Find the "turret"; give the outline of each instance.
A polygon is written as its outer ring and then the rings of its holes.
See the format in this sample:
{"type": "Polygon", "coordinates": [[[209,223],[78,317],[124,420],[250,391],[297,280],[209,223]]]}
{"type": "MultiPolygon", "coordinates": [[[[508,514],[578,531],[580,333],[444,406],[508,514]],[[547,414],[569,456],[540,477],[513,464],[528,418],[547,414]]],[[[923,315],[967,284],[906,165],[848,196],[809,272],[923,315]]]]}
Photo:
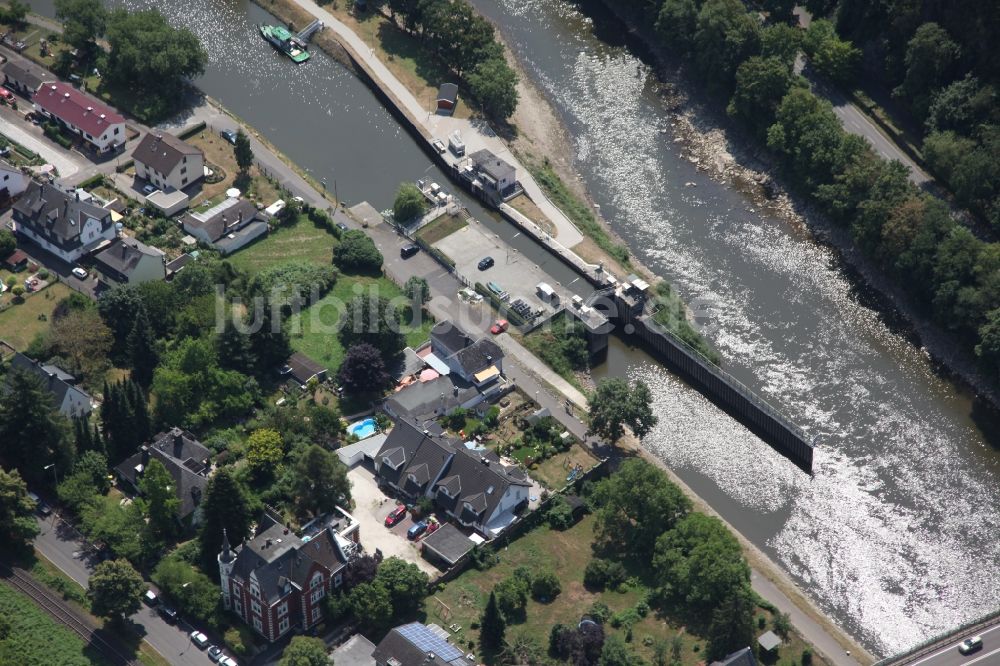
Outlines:
{"type": "Polygon", "coordinates": [[[223,537],[222,550],[217,557],[220,574],[220,583],[223,595],[224,609],[230,610],[230,585],[229,580],[234,564],[236,558],[230,546],[225,528],[223,530],[223,537]]]}

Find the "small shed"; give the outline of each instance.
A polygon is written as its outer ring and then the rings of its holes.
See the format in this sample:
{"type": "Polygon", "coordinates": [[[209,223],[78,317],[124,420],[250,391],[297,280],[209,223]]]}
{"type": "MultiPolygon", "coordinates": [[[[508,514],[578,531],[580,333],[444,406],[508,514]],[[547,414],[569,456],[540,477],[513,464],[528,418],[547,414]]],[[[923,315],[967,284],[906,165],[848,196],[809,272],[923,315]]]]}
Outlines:
{"type": "Polygon", "coordinates": [[[758,637],[758,644],[765,653],[773,653],[782,643],[781,639],[772,631],[768,631],[758,637]]]}
{"type": "Polygon", "coordinates": [[[335,451],[337,455],[346,467],[351,468],[366,459],[374,460],[375,456],[381,448],[388,436],[384,433],[377,433],[377,434],[352,444],[340,448],[335,451]]]}
{"type": "Polygon", "coordinates": [[[302,385],[307,384],[314,376],[320,381],[325,380],[327,371],[326,368],[302,353],[296,352],[290,356],[280,371],[283,376],[289,376],[302,385]]]}
{"type": "Polygon", "coordinates": [[[3,264],[9,270],[13,272],[19,272],[26,269],[28,264],[29,258],[27,254],[21,250],[18,249],[5,258],[3,264]]]}
{"type": "Polygon", "coordinates": [[[439,88],[437,96],[437,111],[453,112],[457,104],[458,88],[457,84],[451,83],[443,83],[439,88]]]}
{"type": "Polygon", "coordinates": [[[446,523],[440,528],[422,540],[422,553],[425,559],[435,563],[445,569],[450,568],[460,561],[475,546],[475,542],[465,535],[450,523],[446,523]]]}

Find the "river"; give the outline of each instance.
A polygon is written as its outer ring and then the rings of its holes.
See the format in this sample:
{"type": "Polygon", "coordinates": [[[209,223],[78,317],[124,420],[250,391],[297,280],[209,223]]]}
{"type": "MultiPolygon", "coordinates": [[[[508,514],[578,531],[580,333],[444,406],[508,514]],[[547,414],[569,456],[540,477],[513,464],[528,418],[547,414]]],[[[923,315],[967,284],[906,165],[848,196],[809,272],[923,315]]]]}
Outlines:
{"type": "MultiPolygon", "coordinates": [[[[758,213],[752,201],[707,177],[681,156],[651,71],[611,29],[596,38],[592,19],[561,0],[473,0],[478,9],[501,25],[508,43],[566,122],[578,171],[606,218],[645,264],[675,285],[687,299],[706,299],[714,305],[710,340],[723,352],[725,367],[811,433],[820,434],[812,479],[802,473],[732,419],[644,355],[613,341],[606,364],[596,371],[643,378],[652,386],[660,425],[644,442],[718,511],[784,567],[820,606],[876,654],[888,654],[996,607],[1000,587],[1000,457],[971,419],[971,398],[935,374],[927,357],[864,305],[833,254],[798,226],[758,213]]],[[[336,186],[348,202],[367,199],[380,209],[389,206],[398,182],[423,177],[447,181],[361,82],[320,52],[305,66],[295,67],[262,44],[253,25],[274,20],[258,6],[236,0],[163,0],[155,3],[173,23],[194,29],[206,45],[211,61],[197,85],[254,126],[295,162],[336,186]]],[[[567,284],[568,270],[520,237],[521,250],[567,284]]],[[[472,215],[495,222],[498,233],[511,237],[512,229],[466,199],[472,215]]],[[[51,0],[31,0],[36,12],[52,15],[51,0]]],[[[130,8],[155,4],[128,1],[130,8]]]]}

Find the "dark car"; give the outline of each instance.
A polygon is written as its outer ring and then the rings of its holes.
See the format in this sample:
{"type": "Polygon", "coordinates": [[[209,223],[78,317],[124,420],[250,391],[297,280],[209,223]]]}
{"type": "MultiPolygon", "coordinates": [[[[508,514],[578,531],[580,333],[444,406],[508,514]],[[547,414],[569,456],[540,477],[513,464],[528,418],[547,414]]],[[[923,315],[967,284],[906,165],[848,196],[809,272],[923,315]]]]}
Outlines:
{"type": "Polygon", "coordinates": [[[385,527],[392,527],[401,521],[406,514],[406,507],[403,505],[398,505],[385,517],[385,527]]]}
{"type": "Polygon", "coordinates": [[[335,226],[343,232],[345,232],[349,230],[348,226],[342,222],[338,222],[335,226]]]}
{"type": "Polygon", "coordinates": [[[495,263],[493,257],[487,256],[481,260],[478,264],[479,270],[484,271],[492,267],[495,263]]]}
{"type": "Polygon", "coordinates": [[[982,649],[983,645],[983,640],[981,636],[976,636],[963,641],[959,646],[959,652],[964,655],[967,655],[982,649]]]}
{"type": "Polygon", "coordinates": [[[408,539],[415,540],[419,538],[428,528],[428,524],[424,520],[414,524],[408,529],[407,534],[408,539]]]}
{"type": "Polygon", "coordinates": [[[214,645],[212,645],[207,652],[209,659],[214,662],[218,662],[222,657],[224,653],[222,649],[214,645]]]}
{"type": "Polygon", "coordinates": [[[404,260],[413,256],[419,251],[419,246],[412,244],[404,246],[400,251],[400,255],[404,260]]]}
{"type": "Polygon", "coordinates": [[[230,143],[236,145],[237,133],[231,130],[220,130],[220,136],[230,143]]]}
{"type": "Polygon", "coordinates": [[[178,615],[177,611],[171,607],[166,605],[162,605],[158,608],[158,612],[164,620],[171,624],[176,622],[178,615]]]}

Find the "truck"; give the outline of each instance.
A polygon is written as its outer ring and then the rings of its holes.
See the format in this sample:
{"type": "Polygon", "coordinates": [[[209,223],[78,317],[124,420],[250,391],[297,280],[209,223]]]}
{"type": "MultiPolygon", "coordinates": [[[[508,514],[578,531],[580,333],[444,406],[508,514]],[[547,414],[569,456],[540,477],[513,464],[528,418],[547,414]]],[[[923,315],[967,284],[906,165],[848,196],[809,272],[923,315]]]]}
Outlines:
{"type": "Polygon", "coordinates": [[[461,157],[465,155],[465,145],[461,138],[460,132],[456,130],[449,137],[449,148],[454,155],[458,157],[461,157]]]}

